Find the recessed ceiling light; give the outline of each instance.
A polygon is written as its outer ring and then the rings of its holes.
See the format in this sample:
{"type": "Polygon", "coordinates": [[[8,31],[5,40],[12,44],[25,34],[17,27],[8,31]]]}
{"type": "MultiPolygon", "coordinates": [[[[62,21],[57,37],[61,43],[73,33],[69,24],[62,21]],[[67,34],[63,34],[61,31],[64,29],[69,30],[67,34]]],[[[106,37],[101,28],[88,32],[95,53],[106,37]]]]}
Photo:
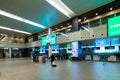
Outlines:
{"type": "Polygon", "coordinates": [[[0,15],[4,16],[17,20],[28,24],[33,25],[37,27],[39,27],[45,29],[46,27],[42,25],[37,23],[24,18],[18,16],[7,12],[2,10],[0,10],[0,15]]]}
{"type": "Polygon", "coordinates": [[[78,22],[81,22],[81,19],[78,19],[78,22]]]}
{"type": "Polygon", "coordinates": [[[71,9],[62,2],[62,0],[44,0],[46,1],[50,4],[61,12],[65,15],[70,18],[76,15],[71,9]]]}
{"type": "Polygon", "coordinates": [[[95,14],[98,15],[98,13],[95,14]]]}
{"type": "Polygon", "coordinates": [[[28,34],[33,34],[28,32],[27,32],[15,29],[5,27],[1,26],[0,25],[0,29],[2,29],[12,31],[21,33],[28,34]]]}
{"type": "Polygon", "coordinates": [[[111,10],[113,10],[112,6],[110,9],[111,10]]]}
{"type": "Polygon", "coordinates": [[[70,23],[67,23],[67,25],[70,25],[70,23]]]}
{"type": "Polygon", "coordinates": [[[86,20],[86,17],[84,17],[84,20],[86,20]]]}

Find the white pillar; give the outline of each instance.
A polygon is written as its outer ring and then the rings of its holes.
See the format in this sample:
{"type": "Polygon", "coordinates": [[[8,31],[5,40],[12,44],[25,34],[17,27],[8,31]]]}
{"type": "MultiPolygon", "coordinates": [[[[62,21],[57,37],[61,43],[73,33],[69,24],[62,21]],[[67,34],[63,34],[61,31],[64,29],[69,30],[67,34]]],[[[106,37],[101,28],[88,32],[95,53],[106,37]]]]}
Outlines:
{"type": "MultiPolygon", "coordinates": [[[[50,57],[52,53],[52,49],[51,45],[48,45],[48,53],[49,57],[50,57]]],[[[48,28],[48,35],[50,35],[52,31],[51,28],[48,28]]]]}
{"type": "Polygon", "coordinates": [[[11,36],[9,36],[9,49],[8,47],[9,51],[9,56],[11,59],[11,46],[10,48],[11,40],[11,36]]]}
{"type": "Polygon", "coordinates": [[[9,48],[9,56],[11,59],[11,48],[9,48]]]}

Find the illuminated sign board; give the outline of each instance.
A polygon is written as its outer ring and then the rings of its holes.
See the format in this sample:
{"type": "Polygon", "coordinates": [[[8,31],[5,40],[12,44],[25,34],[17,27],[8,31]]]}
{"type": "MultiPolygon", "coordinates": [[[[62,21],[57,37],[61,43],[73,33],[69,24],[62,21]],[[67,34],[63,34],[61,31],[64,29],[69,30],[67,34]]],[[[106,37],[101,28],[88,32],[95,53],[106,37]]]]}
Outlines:
{"type": "Polygon", "coordinates": [[[120,35],[120,16],[115,16],[117,17],[109,18],[108,21],[108,36],[116,36],[120,35]]]}
{"type": "Polygon", "coordinates": [[[52,44],[56,44],[56,34],[50,34],[50,35],[42,37],[42,46],[48,45],[46,44],[49,43],[52,45],[52,44]]]}

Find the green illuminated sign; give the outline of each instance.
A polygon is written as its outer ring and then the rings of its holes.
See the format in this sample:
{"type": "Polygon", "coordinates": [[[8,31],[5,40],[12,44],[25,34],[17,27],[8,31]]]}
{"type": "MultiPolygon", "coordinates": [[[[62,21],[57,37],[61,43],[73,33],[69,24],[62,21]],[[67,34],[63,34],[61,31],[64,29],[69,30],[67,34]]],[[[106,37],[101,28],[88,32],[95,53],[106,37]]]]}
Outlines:
{"type": "Polygon", "coordinates": [[[120,16],[116,16],[118,17],[110,18],[108,20],[108,36],[116,36],[120,35],[120,16]]]}
{"type": "Polygon", "coordinates": [[[50,43],[52,46],[52,44],[56,44],[56,34],[52,34],[44,37],[42,37],[42,45],[44,46],[48,44],[46,43],[50,43]]]}
{"type": "Polygon", "coordinates": [[[42,38],[42,44],[43,46],[47,45],[47,36],[43,37],[42,38]]]}
{"type": "Polygon", "coordinates": [[[72,44],[70,43],[68,43],[67,46],[66,52],[68,53],[72,53],[72,48],[71,50],[72,46],[71,48],[72,44]]]}
{"type": "Polygon", "coordinates": [[[53,34],[49,35],[49,43],[52,44],[56,44],[56,34],[53,34]]]}

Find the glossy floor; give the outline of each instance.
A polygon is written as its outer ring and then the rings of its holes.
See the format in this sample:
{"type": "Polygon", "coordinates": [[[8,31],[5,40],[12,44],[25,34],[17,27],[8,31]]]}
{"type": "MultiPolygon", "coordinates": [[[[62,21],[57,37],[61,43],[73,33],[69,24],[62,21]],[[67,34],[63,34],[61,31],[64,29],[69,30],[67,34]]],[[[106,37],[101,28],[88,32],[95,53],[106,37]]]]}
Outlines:
{"type": "Polygon", "coordinates": [[[20,58],[22,59],[0,59],[0,70],[1,74],[0,76],[0,80],[120,80],[120,63],[116,63],[108,62],[104,64],[101,62],[86,61],[72,62],[68,60],[66,61],[61,61],[57,62],[57,67],[51,67],[50,62],[44,63],[46,64],[38,63],[33,63],[32,60],[28,59],[29,58],[24,59],[20,58]]]}

